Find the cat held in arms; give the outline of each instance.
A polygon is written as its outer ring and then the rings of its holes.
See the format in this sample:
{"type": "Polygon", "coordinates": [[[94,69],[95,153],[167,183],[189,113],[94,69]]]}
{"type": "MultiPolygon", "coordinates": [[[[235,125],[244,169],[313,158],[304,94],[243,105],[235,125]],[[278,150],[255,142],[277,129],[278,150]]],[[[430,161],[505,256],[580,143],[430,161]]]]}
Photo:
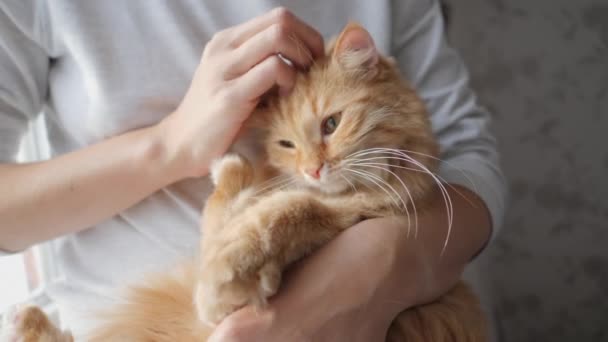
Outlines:
{"type": "MultiPolygon", "coordinates": [[[[202,219],[204,230],[198,261],[181,266],[178,271],[154,275],[144,284],[131,287],[125,301],[104,315],[104,319],[87,341],[205,341],[217,323],[234,311],[246,305],[263,306],[279,288],[282,271],[288,266],[323,245],[346,229],[365,219],[399,215],[409,217],[412,239],[416,232],[415,215],[423,211],[432,191],[447,191],[436,174],[438,151],[424,104],[400,74],[393,60],[380,55],[369,33],[359,25],[350,23],[327,49],[326,56],[317,61],[308,72],[299,74],[291,96],[271,98],[253,114],[249,124],[262,131],[263,156],[257,161],[249,160],[237,154],[228,154],[213,164],[211,174],[215,187],[204,208],[202,219]]],[[[462,282],[450,291],[434,302],[404,310],[394,321],[387,335],[387,341],[430,342],[464,341],[486,341],[485,320],[476,297],[462,282]]],[[[64,342],[73,340],[71,335],[55,328],[38,308],[31,307],[20,310],[13,318],[18,341],[64,342]]],[[[450,216],[449,198],[443,198],[450,216]]]]}

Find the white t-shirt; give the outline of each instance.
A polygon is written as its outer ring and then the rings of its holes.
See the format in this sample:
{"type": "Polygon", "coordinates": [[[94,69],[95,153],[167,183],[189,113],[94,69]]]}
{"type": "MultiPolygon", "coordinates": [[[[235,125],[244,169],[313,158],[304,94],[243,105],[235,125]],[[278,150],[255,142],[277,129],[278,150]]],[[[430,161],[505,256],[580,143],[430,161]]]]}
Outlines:
{"type": "MultiPolygon", "coordinates": [[[[473,93],[468,87],[468,75],[460,58],[446,43],[438,1],[426,0],[267,0],[177,1],[131,0],[78,1],[74,0],[2,0],[0,4],[0,162],[14,162],[19,143],[31,119],[42,114],[48,130],[51,155],[56,156],[136,128],[155,124],[175,108],[187,90],[205,44],[216,31],[241,23],[280,5],[284,5],[328,38],[338,33],[349,20],[358,21],[368,29],[381,52],[396,58],[404,74],[417,89],[429,108],[434,130],[442,147],[442,158],[451,164],[443,163],[440,175],[447,181],[461,184],[474,190],[482,197],[492,214],[495,234],[503,215],[505,196],[494,139],[488,130],[489,114],[479,106],[473,93]],[[476,183],[473,189],[467,178],[476,183]]],[[[57,303],[68,326],[77,327],[92,304],[110,297],[111,290],[150,270],[157,270],[174,263],[180,258],[195,253],[199,238],[198,224],[201,207],[210,190],[210,183],[204,178],[181,182],[156,192],[133,207],[98,225],[56,241],[58,262],[64,277],[49,287],[48,292],[57,303]]]]}

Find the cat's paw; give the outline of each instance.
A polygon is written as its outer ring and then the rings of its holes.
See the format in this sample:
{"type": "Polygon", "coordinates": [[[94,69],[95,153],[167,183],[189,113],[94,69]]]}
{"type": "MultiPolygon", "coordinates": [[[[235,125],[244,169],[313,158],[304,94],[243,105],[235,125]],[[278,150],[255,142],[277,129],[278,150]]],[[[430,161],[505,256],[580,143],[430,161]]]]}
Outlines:
{"type": "Polygon", "coordinates": [[[19,305],[11,308],[4,315],[0,335],[0,342],[37,342],[42,341],[65,342],[73,342],[73,336],[68,332],[64,332],[55,327],[43,312],[38,308],[34,306],[19,305]]]}
{"type": "Polygon", "coordinates": [[[253,179],[253,169],[248,160],[238,154],[227,154],[222,157],[215,160],[211,163],[210,170],[210,176],[212,181],[215,186],[228,182],[233,182],[240,183],[239,186],[243,188],[249,185],[253,179]]]}
{"type": "Polygon", "coordinates": [[[281,268],[277,262],[266,258],[261,251],[252,250],[248,245],[244,244],[243,238],[223,246],[212,253],[202,265],[203,269],[195,292],[195,302],[199,319],[207,324],[215,325],[228,315],[242,307],[249,305],[263,307],[267,302],[267,298],[275,294],[279,287],[281,276],[281,268]]]}

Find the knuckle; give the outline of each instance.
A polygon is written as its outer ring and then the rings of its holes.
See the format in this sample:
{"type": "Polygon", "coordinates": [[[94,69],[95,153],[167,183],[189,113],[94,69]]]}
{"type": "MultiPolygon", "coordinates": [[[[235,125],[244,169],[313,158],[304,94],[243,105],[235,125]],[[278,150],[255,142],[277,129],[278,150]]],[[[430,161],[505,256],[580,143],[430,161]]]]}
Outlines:
{"type": "Polygon", "coordinates": [[[235,101],[235,96],[232,84],[226,84],[225,86],[220,89],[216,90],[215,97],[217,102],[221,107],[225,107],[228,106],[235,101]]]}
{"type": "Polygon", "coordinates": [[[226,41],[227,39],[228,34],[226,30],[221,30],[214,33],[211,39],[211,42],[216,44],[219,43],[226,41]]]}
{"type": "Polygon", "coordinates": [[[211,54],[212,47],[211,45],[211,41],[210,41],[204,46],[203,51],[201,57],[201,62],[204,60],[208,59],[210,54],[211,54]]]}
{"type": "Polygon", "coordinates": [[[219,61],[216,69],[223,71],[223,80],[227,81],[232,79],[238,76],[238,70],[239,60],[233,56],[229,54],[223,54],[222,56],[218,56],[217,60],[219,61]]]}
{"type": "Polygon", "coordinates": [[[283,24],[287,24],[293,20],[293,15],[287,8],[283,7],[278,7],[273,10],[274,19],[275,17],[276,22],[283,24]]]}
{"type": "Polygon", "coordinates": [[[273,24],[271,33],[272,35],[272,40],[273,44],[277,45],[283,42],[287,39],[288,34],[287,27],[283,25],[279,24],[273,24]]]}

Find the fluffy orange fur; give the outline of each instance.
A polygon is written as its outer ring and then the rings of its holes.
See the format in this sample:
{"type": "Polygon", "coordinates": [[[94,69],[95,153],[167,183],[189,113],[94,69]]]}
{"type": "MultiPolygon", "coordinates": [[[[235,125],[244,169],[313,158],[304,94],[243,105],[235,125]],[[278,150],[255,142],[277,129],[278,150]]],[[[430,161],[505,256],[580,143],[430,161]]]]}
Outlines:
{"type": "MultiPolygon", "coordinates": [[[[127,301],[113,310],[91,337],[90,341],[204,341],[216,323],[239,308],[248,305],[262,306],[279,289],[282,271],[290,264],[310,253],[356,223],[367,218],[401,215],[411,216],[410,229],[414,226],[413,213],[422,211],[436,184],[430,174],[435,171],[438,150],[423,103],[401,76],[391,59],[379,55],[369,34],[360,26],[350,23],[328,50],[326,57],[316,62],[309,72],[300,74],[291,96],[271,99],[253,115],[250,124],[263,132],[264,157],[254,163],[231,153],[215,163],[211,170],[216,189],[207,201],[203,214],[204,233],[199,260],[169,274],[157,275],[144,285],[132,288],[127,301]]],[[[485,341],[484,318],[474,295],[461,283],[435,302],[406,310],[396,318],[387,336],[387,341],[485,341]]]]}

